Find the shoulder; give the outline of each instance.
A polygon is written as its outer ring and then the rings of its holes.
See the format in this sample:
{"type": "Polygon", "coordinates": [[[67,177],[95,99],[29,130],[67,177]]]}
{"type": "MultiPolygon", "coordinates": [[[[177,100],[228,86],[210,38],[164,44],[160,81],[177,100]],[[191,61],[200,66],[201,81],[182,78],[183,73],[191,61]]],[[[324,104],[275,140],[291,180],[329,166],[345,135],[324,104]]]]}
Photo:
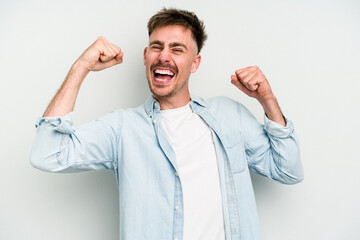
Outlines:
{"type": "Polygon", "coordinates": [[[241,109],[245,108],[242,104],[226,96],[218,96],[207,99],[201,98],[200,98],[211,111],[213,110],[214,111],[226,112],[230,111],[232,112],[237,111],[241,111],[241,109]]]}
{"type": "Polygon", "coordinates": [[[108,124],[109,125],[113,126],[117,126],[121,125],[124,121],[125,120],[130,118],[130,119],[138,117],[140,115],[142,115],[138,113],[141,112],[141,108],[139,107],[137,108],[117,109],[116,109],[112,111],[100,118],[94,121],[96,121],[103,122],[108,124]]]}
{"type": "Polygon", "coordinates": [[[152,114],[150,111],[146,111],[145,103],[137,107],[122,109],[123,110],[118,110],[118,111],[121,116],[123,124],[128,125],[148,124],[151,123],[151,118],[152,114]]]}
{"type": "Polygon", "coordinates": [[[219,96],[207,99],[200,98],[204,105],[207,112],[209,113],[217,119],[223,122],[234,121],[232,120],[239,121],[237,120],[246,121],[254,121],[255,119],[251,112],[242,104],[228,97],[224,96],[219,96]]]}
{"type": "Polygon", "coordinates": [[[210,105],[213,106],[222,106],[226,105],[235,106],[240,103],[228,97],[224,96],[217,96],[209,99],[208,100],[210,105]]]}

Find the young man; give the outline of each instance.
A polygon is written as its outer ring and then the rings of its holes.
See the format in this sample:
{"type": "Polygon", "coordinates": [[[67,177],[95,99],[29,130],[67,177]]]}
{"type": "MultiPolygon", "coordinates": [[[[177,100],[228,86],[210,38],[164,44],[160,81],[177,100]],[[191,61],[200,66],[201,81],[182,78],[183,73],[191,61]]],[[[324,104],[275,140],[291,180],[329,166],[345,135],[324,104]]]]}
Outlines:
{"type": "Polygon", "coordinates": [[[53,172],[69,172],[93,169],[112,169],[117,178],[120,194],[120,238],[125,240],[144,239],[198,239],[216,240],[231,239],[261,239],[261,236],[249,169],[282,183],[291,184],[301,181],[303,176],[298,143],[291,121],[284,119],[276,100],[265,77],[258,67],[248,67],[236,70],[230,81],[243,92],[259,101],[265,112],[265,125],[260,125],[244,106],[225,97],[219,97],[207,100],[190,95],[188,85],[190,75],[197,70],[201,61],[200,51],[206,39],[203,23],[191,12],[174,9],[163,9],[151,18],[148,23],[149,43],[144,52],[144,63],[148,82],[152,95],[145,104],[134,109],[118,110],[96,121],[76,127],[72,125],[71,116],[80,87],[89,72],[102,70],[122,62],[123,51],[100,36],[75,62],[62,86],[37,124],[37,135],[31,155],[31,164],[40,169],[53,172]]]}

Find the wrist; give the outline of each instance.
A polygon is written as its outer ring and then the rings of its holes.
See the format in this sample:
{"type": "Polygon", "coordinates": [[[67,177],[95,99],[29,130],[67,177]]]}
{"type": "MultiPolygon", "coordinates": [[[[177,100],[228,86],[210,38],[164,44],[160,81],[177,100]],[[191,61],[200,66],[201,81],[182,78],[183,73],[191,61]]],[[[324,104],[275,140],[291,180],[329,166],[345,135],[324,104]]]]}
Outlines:
{"type": "Polygon", "coordinates": [[[86,77],[89,72],[90,72],[87,67],[83,65],[80,61],[76,61],[72,66],[69,72],[66,80],[71,83],[80,87],[80,86],[86,77]]]}
{"type": "Polygon", "coordinates": [[[265,110],[270,110],[275,108],[278,107],[278,103],[276,98],[274,94],[271,91],[271,93],[263,97],[257,99],[264,109],[265,110]]]}
{"type": "Polygon", "coordinates": [[[74,64],[72,66],[70,71],[75,72],[77,72],[79,74],[84,75],[86,76],[90,71],[90,70],[87,65],[88,64],[84,63],[81,59],[77,59],[79,60],[76,60],[74,64]]]}
{"type": "Polygon", "coordinates": [[[268,118],[269,119],[283,126],[286,126],[286,122],[281,110],[278,104],[276,97],[275,96],[262,101],[260,101],[260,102],[264,110],[266,115],[268,118]]]}
{"type": "Polygon", "coordinates": [[[274,106],[278,106],[278,103],[276,97],[272,94],[273,95],[264,98],[258,99],[258,100],[263,107],[264,108],[273,108],[274,106]]]}

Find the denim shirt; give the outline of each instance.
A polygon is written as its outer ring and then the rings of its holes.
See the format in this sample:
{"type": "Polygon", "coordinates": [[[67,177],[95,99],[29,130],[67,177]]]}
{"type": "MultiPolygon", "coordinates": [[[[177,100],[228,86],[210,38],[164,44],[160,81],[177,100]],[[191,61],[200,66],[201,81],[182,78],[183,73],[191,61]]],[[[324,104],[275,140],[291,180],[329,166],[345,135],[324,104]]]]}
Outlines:
{"type": "MultiPolygon", "coordinates": [[[[115,111],[97,120],[76,127],[72,124],[71,113],[61,118],[55,117],[40,118],[37,123],[37,134],[31,153],[31,164],[38,169],[53,172],[73,172],[94,169],[110,169],[115,173],[119,190],[120,222],[120,240],[181,240],[183,236],[184,216],[182,188],[175,155],[168,138],[160,123],[160,105],[155,99],[149,98],[144,105],[134,108],[115,111]]],[[[218,97],[206,100],[198,97],[192,97],[190,104],[192,110],[202,118],[210,127],[217,156],[224,220],[226,240],[248,240],[261,239],[261,232],[249,170],[286,184],[293,184],[303,180],[303,175],[298,142],[291,120],[287,120],[287,125],[284,127],[265,118],[265,125],[258,123],[254,117],[242,104],[225,97],[218,97]]]]}

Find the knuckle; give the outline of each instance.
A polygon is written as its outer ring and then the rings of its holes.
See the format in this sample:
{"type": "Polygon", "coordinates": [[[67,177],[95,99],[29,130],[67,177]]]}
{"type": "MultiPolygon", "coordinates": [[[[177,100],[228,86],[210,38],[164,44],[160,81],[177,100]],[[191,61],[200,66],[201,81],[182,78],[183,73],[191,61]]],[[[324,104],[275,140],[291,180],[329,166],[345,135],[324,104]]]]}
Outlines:
{"type": "Polygon", "coordinates": [[[100,36],[99,38],[98,36],[97,42],[98,42],[102,44],[106,44],[107,40],[104,36],[100,36]]]}
{"type": "Polygon", "coordinates": [[[249,72],[256,72],[258,68],[258,67],[254,65],[255,66],[249,66],[248,69],[249,72]]]}
{"type": "Polygon", "coordinates": [[[247,73],[246,72],[242,72],[237,75],[242,79],[246,77],[247,75],[247,73]]]}

